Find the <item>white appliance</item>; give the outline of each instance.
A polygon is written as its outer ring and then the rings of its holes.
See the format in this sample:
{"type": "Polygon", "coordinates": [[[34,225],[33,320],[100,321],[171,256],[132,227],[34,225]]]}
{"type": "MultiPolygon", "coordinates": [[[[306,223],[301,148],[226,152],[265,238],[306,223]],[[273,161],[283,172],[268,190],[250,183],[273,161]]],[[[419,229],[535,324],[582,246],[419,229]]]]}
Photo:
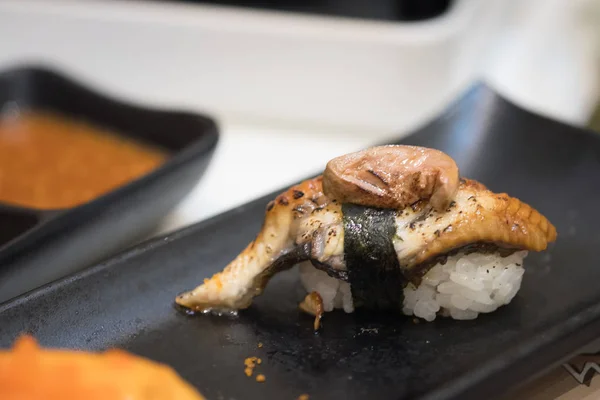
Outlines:
{"type": "Polygon", "coordinates": [[[0,69],[23,62],[43,62],[120,98],[156,106],[182,108],[214,114],[222,125],[222,140],[209,170],[190,197],[169,217],[163,230],[169,230],[215,214],[322,169],[327,159],[409,131],[441,111],[452,99],[477,80],[484,79],[518,104],[575,124],[584,123],[597,98],[597,27],[596,0],[457,0],[445,15],[422,22],[395,23],[313,16],[169,2],[106,0],[0,0],[0,69]],[[301,155],[301,162],[290,163],[291,155],[301,155]]]}

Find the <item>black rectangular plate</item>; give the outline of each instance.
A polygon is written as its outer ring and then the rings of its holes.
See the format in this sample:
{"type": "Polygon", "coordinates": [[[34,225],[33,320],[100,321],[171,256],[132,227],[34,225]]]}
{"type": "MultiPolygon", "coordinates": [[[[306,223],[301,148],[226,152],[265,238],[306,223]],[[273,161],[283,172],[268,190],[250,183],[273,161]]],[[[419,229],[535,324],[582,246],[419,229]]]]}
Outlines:
{"type": "Polygon", "coordinates": [[[0,73],[0,109],[46,111],[54,112],[69,119],[80,120],[108,129],[117,134],[135,139],[170,151],[171,155],[167,162],[152,172],[90,202],[70,209],[45,211],[11,206],[0,203],[0,302],[82,269],[105,258],[150,233],[169,210],[173,208],[194,186],[201,177],[211,158],[218,140],[218,131],[215,122],[206,116],[181,112],[151,109],[124,103],[101,94],[51,69],[37,66],[22,66],[0,73]]]}
{"type": "Polygon", "coordinates": [[[88,349],[102,349],[117,346],[169,364],[211,399],[295,399],[304,392],[312,399],[471,399],[494,398],[577,352],[600,334],[600,270],[598,263],[600,214],[597,209],[600,196],[600,137],[527,112],[506,101],[486,86],[477,86],[449,108],[441,117],[400,142],[440,148],[456,159],[464,176],[480,180],[496,191],[505,191],[533,205],[556,225],[560,238],[547,252],[529,255],[523,287],[511,304],[471,322],[439,319],[432,323],[416,323],[410,318],[380,314],[371,315],[336,312],[326,316],[322,333],[314,335],[311,318],[298,312],[297,303],[303,295],[295,269],[278,275],[253,305],[237,317],[185,316],[172,305],[176,294],[189,289],[224,266],[253,239],[262,222],[265,206],[275,193],[164,238],[148,242],[105,263],[0,306],[0,346],[9,346],[20,332],[32,332],[44,345],[88,349]],[[267,380],[261,384],[243,374],[245,357],[258,356],[264,360],[257,372],[264,373],[267,380]]]}

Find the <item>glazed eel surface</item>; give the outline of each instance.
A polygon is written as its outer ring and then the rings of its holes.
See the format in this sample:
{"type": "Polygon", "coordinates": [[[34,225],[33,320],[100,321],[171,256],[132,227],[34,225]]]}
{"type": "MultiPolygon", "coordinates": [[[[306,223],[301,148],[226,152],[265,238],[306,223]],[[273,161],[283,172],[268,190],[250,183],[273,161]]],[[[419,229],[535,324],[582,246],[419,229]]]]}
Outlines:
{"type": "MultiPolygon", "coordinates": [[[[176,301],[179,305],[198,311],[226,311],[243,309],[249,306],[255,296],[260,295],[271,277],[276,273],[308,259],[318,268],[339,279],[347,281],[351,278],[348,273],[344,248],[345,231],[351,229],[362,230],[368,224],[370,208],[357,209],[330,199],[323,192],[323,179],[319,176],[292,187],[268,204],[262,228],[254,240],[220,272],[215,274],[194,289],[177,296],[176,301]],[[351,212],[356,218],[348,218],[351,212]]],[[[518,250],[543,251],[556,237],[556,229],[546,218],[530,206],[504,193],[494,193],[478,182],[461,178],[456,193],[445,209],[434,208],[427,200],[420,200],[402,209],[381,211],[378,215],[388,222],[392,221],[395,226],[387,232],[397,260],[395,264],[403,279],[417,284],[430,267],[454,252],[461,251],[497,251],[508,254],[518,250]]],[[[382,249],[373,248],[374,255],[382,249]]]]}

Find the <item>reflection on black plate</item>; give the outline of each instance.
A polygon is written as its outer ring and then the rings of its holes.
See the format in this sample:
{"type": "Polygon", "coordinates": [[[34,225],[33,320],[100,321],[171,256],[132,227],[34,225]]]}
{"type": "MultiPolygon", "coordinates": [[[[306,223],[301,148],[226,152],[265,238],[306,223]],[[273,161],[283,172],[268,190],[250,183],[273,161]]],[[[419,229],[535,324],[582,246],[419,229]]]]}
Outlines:
{"type": "MultiPolygon", "coordinates": [[[[211,158],[218,139],[217,127],[212,120],[204,116],[178,112],[171,112],[148,109],[122,103],[94,92],[78,83],[45,68],[25,67],[6,71],[0,74],[0,109],[27,111],[55,114],[73,121],[80,121],[109,130],[118,135],[163,149],[171,154],[169,160],[150,173],[102,196],[79,206],[62,210],[41,210],[0,204],[0,302],[79,270],[112,254],[135,240],[146,236],[170,210],[191,190],[203,173],[211,158]]],[[[0,164],[0,168],[5,175],[11,173],[8,166],[0,164]]]]}
{"type": "Polygon", "coordinates": [[[593,183],[600,174],[600,139],[588,133],[530,114],[507,102],[483,85],[477,87],[452,106],[444,115],[401,142],[443,149],[457,161],[464,175],[485,182],[493,191],[507,192],[535,206],[555,224],[559,233],[557,244],[544,253],[529,255],[523,287],[511,304],[474,321],[437,320],[432,323],[415,324],[411,318],[376,315],[333,313],[324,320],[324,330],[315,336],[311,318],[297,311],[297,302],[304,296],[295,270],[279,274],[253,306],[235,318],[199,316],[192,318],[174,310],[173,297],[221,268],[251,240],[260,227],[270,195],[165,238],[145,244],[102,265],[19,298],[0,307],[0,344],[8,347],[20,331],[31,332],[45,345],[93,349],[119,346],[171,365],[211,399],[295,399],[305,392],[311,399],[418,398],[491,398],[565,358],[595,338],[600,329],[600,270],[597,264],[597,249],[600,245],[600,214],[597,209],[600,187],[593,183]],[[264,374],[267,382],[259,383],[244,374],[244,358],[258,355],[264,361],[254,372],[264,374]]]}

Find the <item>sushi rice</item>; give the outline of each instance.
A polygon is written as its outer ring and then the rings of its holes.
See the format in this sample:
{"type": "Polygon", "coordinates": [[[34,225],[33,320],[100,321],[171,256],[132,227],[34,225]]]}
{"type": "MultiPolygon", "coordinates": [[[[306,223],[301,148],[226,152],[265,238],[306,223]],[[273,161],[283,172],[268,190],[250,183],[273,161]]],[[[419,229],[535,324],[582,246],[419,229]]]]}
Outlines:
{"type": "MultiPolygon", "coordinates": [[[[425,274],[419,287],[410,284],[404,288],[403,313],[431,321],[435,320],[436,316],[444,316],[459,320],[475,319],[481,313],[491,313],[501,306],[510,303],[520,288],[524,272],[523,260],[527,255],[527,251],[518,251],[507,257],[502,257],[498,254],[473,253],[469,254],[460,253],[449,257],[444,264],[438,263],[425,274]]],[[[308,262],[300,264],[301,281],[307,292],[316,291],[321,295],[325,312],[341,309],[348,313],[354,312],[354,308],[350,284],[331,277],[308,262]]]]}

